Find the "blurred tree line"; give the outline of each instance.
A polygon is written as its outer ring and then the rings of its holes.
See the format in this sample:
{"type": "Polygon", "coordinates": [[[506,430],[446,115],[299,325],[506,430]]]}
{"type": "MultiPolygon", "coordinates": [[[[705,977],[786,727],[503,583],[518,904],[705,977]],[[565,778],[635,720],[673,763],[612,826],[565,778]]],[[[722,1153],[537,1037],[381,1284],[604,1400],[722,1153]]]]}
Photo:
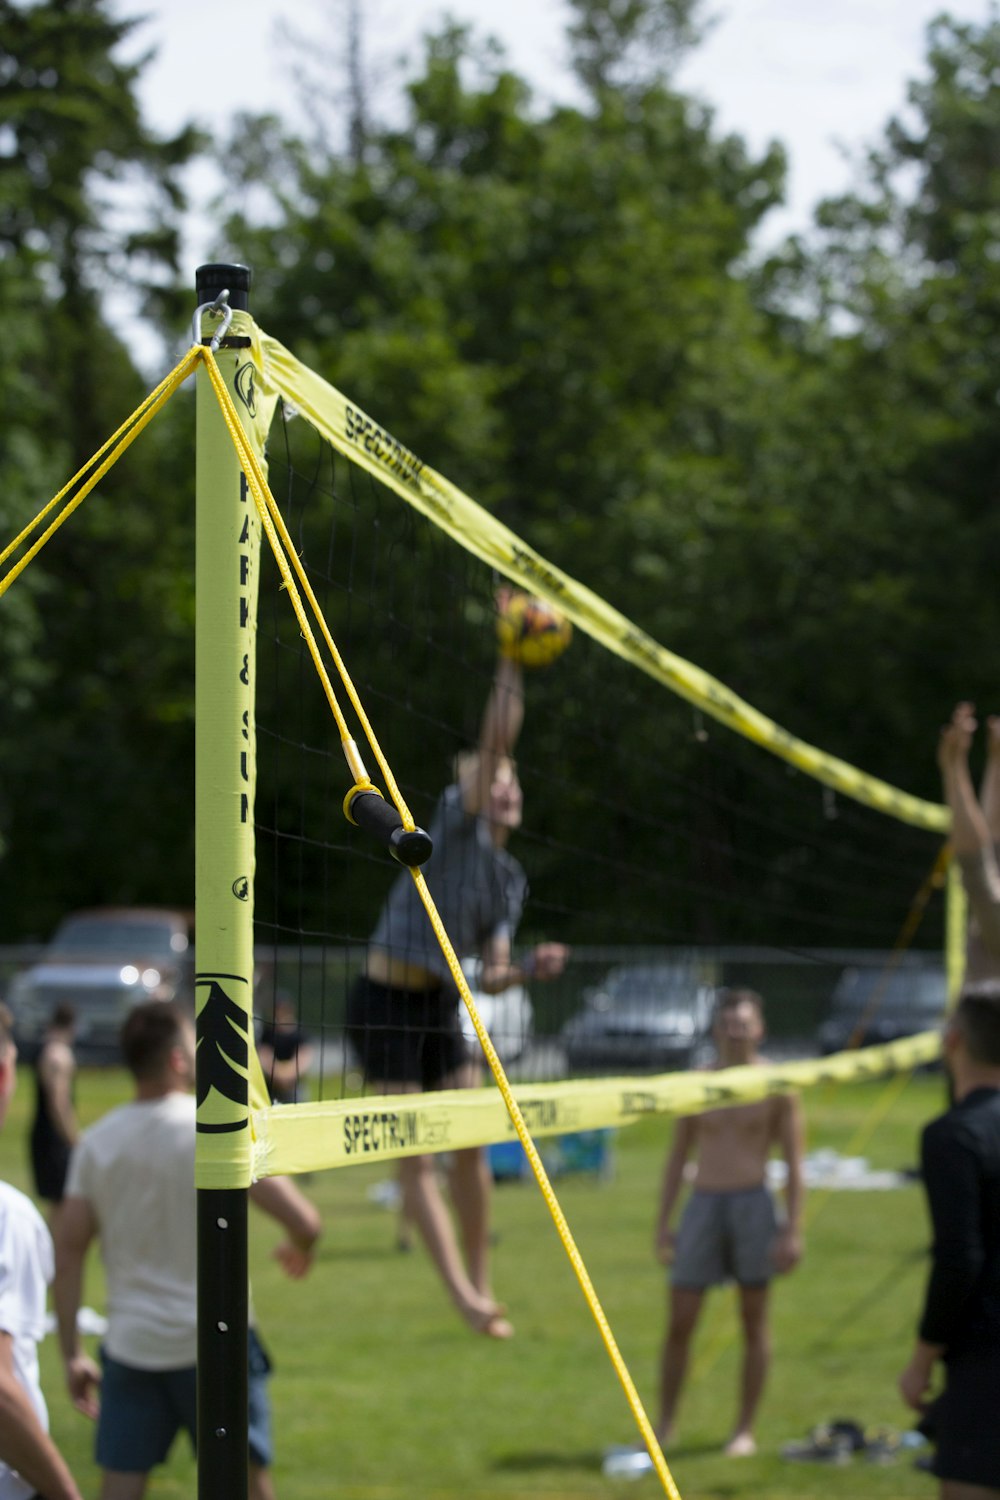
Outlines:
{"type": "MultiPolygon", "coordinates": [[[[387,422],[405,443],[664,644],[711,672],[791,731],[908,790],[937,800],[933,738],[957,696],[998,707],[1000,388],[994,353],[1000,321],[1000,22],[936,21],[928,31],[926,68],[844,198],[821,204],[812,230],[765,254],[756,248],[768,212],[782,202],[786,156],[778,143],[758,156],[673,83],[678,63],[702,33],[701,0],[571,0],[567,44],[580,102],[541,106],[495,45],[454,24],[428,38],[398,122],[379,122],[364,81],[360,6],[334,9],[325,44],[343,56],[347,89],[333,103],[303,51],[299,70],[312,124],[307,134],[274,117],[241,117],[214,147],[192,127],[167,140],[148,130],[136,101],[143,63],[118,60],[139,23],[118,18],[108,0],[0,0],[0,289],[4,298],[0,523],[9,538],[111,433],[146,390],[107,294],[128,284],[171,348],[182,349],[193,300],[191,268],[179,268],[183,168],[198,152],[219,151],[230,179],[214,257],[252,265],[256,318],[306,362],[387,422]]],[[[65,909],[89,903],[192,900],[193,422],[189,392],[176,399],[3,601],[0,739],[0,938],[44,934],[65,909]]],[[[652,753],[658,725],[634,726],[652,753]]]]}

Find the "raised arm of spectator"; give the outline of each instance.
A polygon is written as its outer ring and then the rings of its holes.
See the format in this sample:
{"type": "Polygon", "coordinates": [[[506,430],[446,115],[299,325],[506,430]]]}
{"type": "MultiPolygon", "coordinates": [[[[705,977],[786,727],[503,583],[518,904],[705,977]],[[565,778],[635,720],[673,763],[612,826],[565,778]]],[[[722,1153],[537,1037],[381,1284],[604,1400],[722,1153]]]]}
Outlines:
{"type": "Polygon", "coordinates": [[[938,749],[938,762],[941,772],[944,797],[952,815],[951,841],[955,856],[973,854],[992,845],[990,827],[977,799],[969,768],[968,757],[973,735],[977,726],[973,704],[961,701],[956,707],[949,722],[941,731],[938,749]]]}
{"type": "Polygon", "coordinates": [[[980,790],[980,805],[994,845],[1000,844],[1000,716],[992,715],[986,720],[987,740],[985,768],[980,790]]]}

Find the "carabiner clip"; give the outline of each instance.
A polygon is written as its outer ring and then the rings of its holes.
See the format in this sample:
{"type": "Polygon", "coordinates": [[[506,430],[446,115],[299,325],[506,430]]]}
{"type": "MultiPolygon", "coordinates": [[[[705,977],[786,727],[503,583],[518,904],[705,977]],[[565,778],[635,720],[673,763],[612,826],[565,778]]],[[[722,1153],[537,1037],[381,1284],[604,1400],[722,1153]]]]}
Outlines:
{"type": "Polygon", "coordinates": [[[192,343],[200,345],[202,341],[201,319],[204,313],[221,315],[222,323],[210,341],[209,348],[213,354],[217,351],[232,321],[233,309],[228,305],[229,289],[223,289],[219,293],[214,302],[202,304],[195,310],[192,323],[192,343]]]}

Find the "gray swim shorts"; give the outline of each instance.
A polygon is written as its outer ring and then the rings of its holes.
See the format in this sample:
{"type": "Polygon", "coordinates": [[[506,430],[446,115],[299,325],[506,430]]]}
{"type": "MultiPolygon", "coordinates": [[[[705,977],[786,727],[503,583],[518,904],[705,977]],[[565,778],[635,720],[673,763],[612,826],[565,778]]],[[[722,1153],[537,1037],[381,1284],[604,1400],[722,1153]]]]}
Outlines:
{"type": "Polygon", "coordinates": [[[778,1225],[774,1202],[766,1186],[731,1192],[694,1191],[687,1204],[680,1223],[671,1275],[673,1286],[702,1289],[734,1280],[742,1286],[763,1286],[773,1278],[775,1271],[770,1256],[778,1225]]]}

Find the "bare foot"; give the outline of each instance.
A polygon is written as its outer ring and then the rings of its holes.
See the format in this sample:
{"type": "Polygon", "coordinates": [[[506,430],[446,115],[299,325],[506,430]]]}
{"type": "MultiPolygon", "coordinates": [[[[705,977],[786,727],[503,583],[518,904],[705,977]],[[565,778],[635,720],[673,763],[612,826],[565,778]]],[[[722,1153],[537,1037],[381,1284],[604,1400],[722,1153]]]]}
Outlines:
{"type": "Polygon", "coordinates": [[[734,1457],[754,1456],[757,1451],[757,1445],[751,1433],[747,1432],[736,1433],[725,1447],[724,1452],[725,1456],[734,1457]]]}
{"type": "Polygon", "coordinates": [[[497,1310],[479,1321],[473,1323],[474,1329],[488,1337],[500,1340],[511,1339],[514,1335],[514,1327],[503,1315],[501,1311],[497,1310]]]}
{"type": "Polygon", "coordinates": [[[514,1326],[504,1317],[505,1309],[501,1304],[489,1304],[481,1307],[465,1309],[463,1313],[469,1325],[474,1331],[494,1339],[504,1340],[512,1338],[514,1334],[514,1326]]]}

